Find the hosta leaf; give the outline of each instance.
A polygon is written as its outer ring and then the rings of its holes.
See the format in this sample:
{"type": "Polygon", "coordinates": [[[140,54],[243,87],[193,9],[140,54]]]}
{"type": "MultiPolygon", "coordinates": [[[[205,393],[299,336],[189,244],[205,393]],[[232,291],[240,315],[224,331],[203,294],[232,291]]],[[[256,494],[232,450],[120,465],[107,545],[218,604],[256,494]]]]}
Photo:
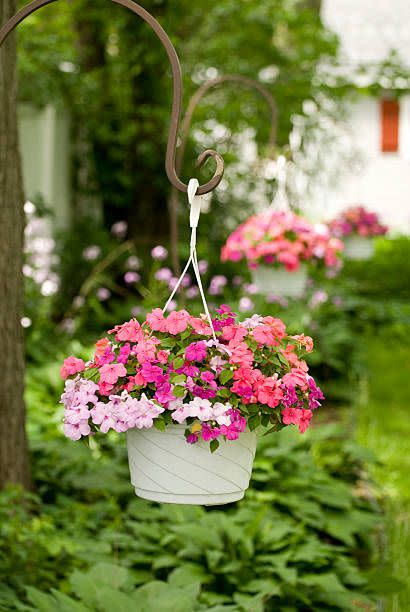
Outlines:
{"type": "Polygon", "coordinates": [[[117,589],[122,587],[131,582],[131,575],[128,569],[119,565],[105,563],[101,563],[94,566],[87,574],[97,583],[102,580],[105,584],[117,589]]]}
{"type": "Polygon", "coordinates": [[[162,555],[157,557],[153,560],[152,567],[154,570],[164,568],[174,567],[178,564],[178,560],[176,556],[172,555],[162,555]]]}
{"type": "Polygon", "coordinates": [[[254,579],[246,584],[239,589],[244,592],[254,593],[258,593],[262,595],[280,595],[281,593],[280,583],[272,579],[254,579]]]}
{"type": "Polygon", "coordinates": [[[98,592],[98,606],[97,610],[100,612],[112,612],[116,610],[123,612],[135,612],[136,606],[134,597],[124,593],[114,588],[103,585],[100,585],[98,592]]]}
{"type": "Polygon", "coordinates": [[[54,612],[57,608],[55,599],[50,595],[43,593],[37,589],[33,587],[26,587],[26,590],[29,601],[34,605],[37,612],[54,612]]]}
{"type": "Polygon", "coordinates": [[[322,574],[318,573],[316,574],[305,574],[299,578],[300,583],[305,584],[305,585],[318,588],[324,591],[335,592],[345,592],[346,590],[344,586],[341,583],[338,577],[333,573],[324,573],[322,574]]]}

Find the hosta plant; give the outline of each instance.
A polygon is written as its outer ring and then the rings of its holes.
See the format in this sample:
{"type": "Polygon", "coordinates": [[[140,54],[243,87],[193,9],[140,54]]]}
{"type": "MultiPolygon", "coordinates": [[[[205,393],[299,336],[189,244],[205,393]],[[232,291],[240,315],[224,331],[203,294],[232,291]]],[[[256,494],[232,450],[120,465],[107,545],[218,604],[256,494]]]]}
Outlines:
{"type": "Polygon", "coordinates": [[[194,317],[184,310],[175,311],[165,317],[161,309],[154,309],[141,325],[135,318],[110,330],[107,336],[97,342],[94,355],[87,363],[72,356],[65,359],[60,374],[66,381],[61,401],[64,405],[64,433],[74,441],[100,431],[105,433],[111,429],[121,433],[133,428],[141,429],[155,427],[162,431],[172,423],[186,424],[185,436],[188,443],[194,444],[200,440],[210,441],[212,451],[218,447],[220,439],[236,440],[245,429],[253,430],[259,426],[275,431],[294,423],[302,433],[308,428],[314,409],[320,405],[323,395],[311,376],[303,356],[313,348],[313,340],[303,334],[288,336],[284,322],[277,318],[255,315],[241,322],[228,306],[221,305],[212,321],[215,335],[205,316],[194,317]]]}

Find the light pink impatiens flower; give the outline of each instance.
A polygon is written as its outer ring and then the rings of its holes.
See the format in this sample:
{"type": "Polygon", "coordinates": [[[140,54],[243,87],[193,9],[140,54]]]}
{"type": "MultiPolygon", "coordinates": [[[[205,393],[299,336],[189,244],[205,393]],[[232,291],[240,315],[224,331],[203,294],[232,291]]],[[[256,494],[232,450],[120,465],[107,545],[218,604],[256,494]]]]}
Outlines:
{"type": "Polygon", "coordinates": [[[100,369],[100,383],[106,383],[109,385],[115,385],[119,377],[126,376],[127,372],[126,368],[122,363],[116,364],[107,364],[103,365],[100,369]]]}

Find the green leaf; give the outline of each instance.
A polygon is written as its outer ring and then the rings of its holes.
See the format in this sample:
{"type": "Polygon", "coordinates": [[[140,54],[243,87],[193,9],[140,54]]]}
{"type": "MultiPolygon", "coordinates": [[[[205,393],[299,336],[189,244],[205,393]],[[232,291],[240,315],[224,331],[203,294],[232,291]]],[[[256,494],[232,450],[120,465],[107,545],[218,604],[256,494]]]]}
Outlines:
{"type": "Polygon", "coordinates": [[[392,576],[389,568],[378,568],[373,570],[367,574],[367,586],[373,591],[379,595],[387,596],[392,595],[402,590],[406,587],[406,584],[399,579],[392,576]]]}
{"type": "Polygon", "coordinates": [[[133,596],[124,593],[114,588],[102,584],[99,588],[98,593],[98,610],[102,612],[112,612],[116,610],[123,612],[135,612],[136,608],[135,600],[133,596]]]}
{"type": "Polygon", "coordinates": [[[276,581],[272,579],[254,579],[242,586],[241,591],[252,593],[258,593],[262,595],[267,595],[271,596],[276,595],[280,595],[281,591],[280,584],[276,581]]]}
{"type": "Polygon", "coordinates": [[[324,573],[322,574],[319,573],[315,574],[306,574],[300,577],[299,580],[302,584],[319,588],[325,591],[336,592],[345,592],[346,590],[344,586],[341,583],[338,577],[333,573],[324,573]]]}
{"type": "Polygon", "coordinates": [[[153,423],[155,428],[163,432],[166,430],[166,424],[163,419],[159,418],[155,419],[154,419],[153,423]]]}
{"type": "Polygon", "coordinates": [[[59,612],[88,612],[93,609],[87,606],[82,603],[76,601],[63,593],[59,592],[52,588],[51,591],[57,603],[56,608],[59,612]]]}
{"type": "Polygon", "coordinates": [[[174,567],[178,565],[178,560],[176,556],[168,554],[164,554],[157,557],[153,560],[152,567],[154,570],[164,568],[174,567]]]}
{"type": "Polygon", "coordinates": [[[219,447],[219,441],[215,439],[210,441],[210,449],[211,453],[214,453],[219,447]]]}
{"type": "MultiPolygon", "coordinates": [[[[195,584],[190,584],[178,587],[159,581],[152,581],[136,590],[133,596],[134,600],[134,612],[154,612],[190,612],[196,609],[196,603],[200,588],[199,583],[195,584]]],[[[119,607],[113,607],[112,610],[123,610],[119,607]]]]}
{"type": "Polygon", "coordinates": [[[230,380],[231,380],[234,374],[233,370],[228,369],[222,371],[219,376],[219,379],[222,384],[224,384],[230,380]]]}
{"type": "Polygon", "coordinates": [[[231,391],[229,389],[225,388],[221,388],[220,390],[219,388],[217,395],[220,397],[226,398],[230,396],[231,395],[231,391]]]}
{"type": "Polygon", "coordinates": [[[252,415],[248,420],[248,426],[250,430],[250,431],[254,431],[261,423],[261,419],[260,415],[252,415]]]}
{"type": "Polygon", "coordinates": [[[55,612],[57,608],[55,599],[51,595],[45,594],[33,587],[26,587],[26,590],[29,601],[33,604],[38,612],[55,612]]]}
{"type": "Polygon", "coordinates": [[[184,358],[180,357],[179,357],[175,359],[174,358],[173,365],[174,369],[176,370],[184,366],[185,361],[184,358]]]}
{"type": "Polygon", "coordinates": [[[96,583],[102,582],[105,584],[117,589],[122,587],[131,581],[131,576],[130,571],[126,568],[112,563],[98,563],[88,572],[88,576],[96,583]]]}
{"type": "Polygon", "coordinates": [[[186,376],[183,374],[171,374],[170,379],[171,383],[176,384],[181,383],[185,383],[186,379],[186,376]]]}
{"type": "Polygon", "coordinates": [[[174,387],[172,392],[175,397],[182,397],[185,395],[186,391],[185,387],[177,385],[177,386],[174,387]]]}
{"type": "Polygon", "coordinates": [[[169,336],[162,339],[161,340],[161,345],[160,343],[161,348],[166,349],[171,349],[175,346],[176,342],[176,339],[169,336]]]}

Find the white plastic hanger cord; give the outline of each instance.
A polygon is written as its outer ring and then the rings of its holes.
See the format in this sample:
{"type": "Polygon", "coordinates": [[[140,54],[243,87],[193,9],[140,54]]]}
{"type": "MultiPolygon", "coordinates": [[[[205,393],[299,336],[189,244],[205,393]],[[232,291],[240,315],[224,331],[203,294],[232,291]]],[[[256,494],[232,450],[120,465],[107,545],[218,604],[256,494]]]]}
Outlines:
{"type": "Polygon", "coordinates": [[[193,268],[199,290],[206,315],[212,330],[213,339],[216,341],[216,336],[203,288],[199,269],[196,249],[197,229],[201,208],[201,196],[195,195],[199,185],[197,179],[190,179],[188,186],[188,200],[191,207],[190,212],[190,224],[191,230],[190,251],[190,255],[185,267],[174,288],[163,309],[163,313],[167,312],[168,307],[179,288],[191,264],[193,268]]]}

